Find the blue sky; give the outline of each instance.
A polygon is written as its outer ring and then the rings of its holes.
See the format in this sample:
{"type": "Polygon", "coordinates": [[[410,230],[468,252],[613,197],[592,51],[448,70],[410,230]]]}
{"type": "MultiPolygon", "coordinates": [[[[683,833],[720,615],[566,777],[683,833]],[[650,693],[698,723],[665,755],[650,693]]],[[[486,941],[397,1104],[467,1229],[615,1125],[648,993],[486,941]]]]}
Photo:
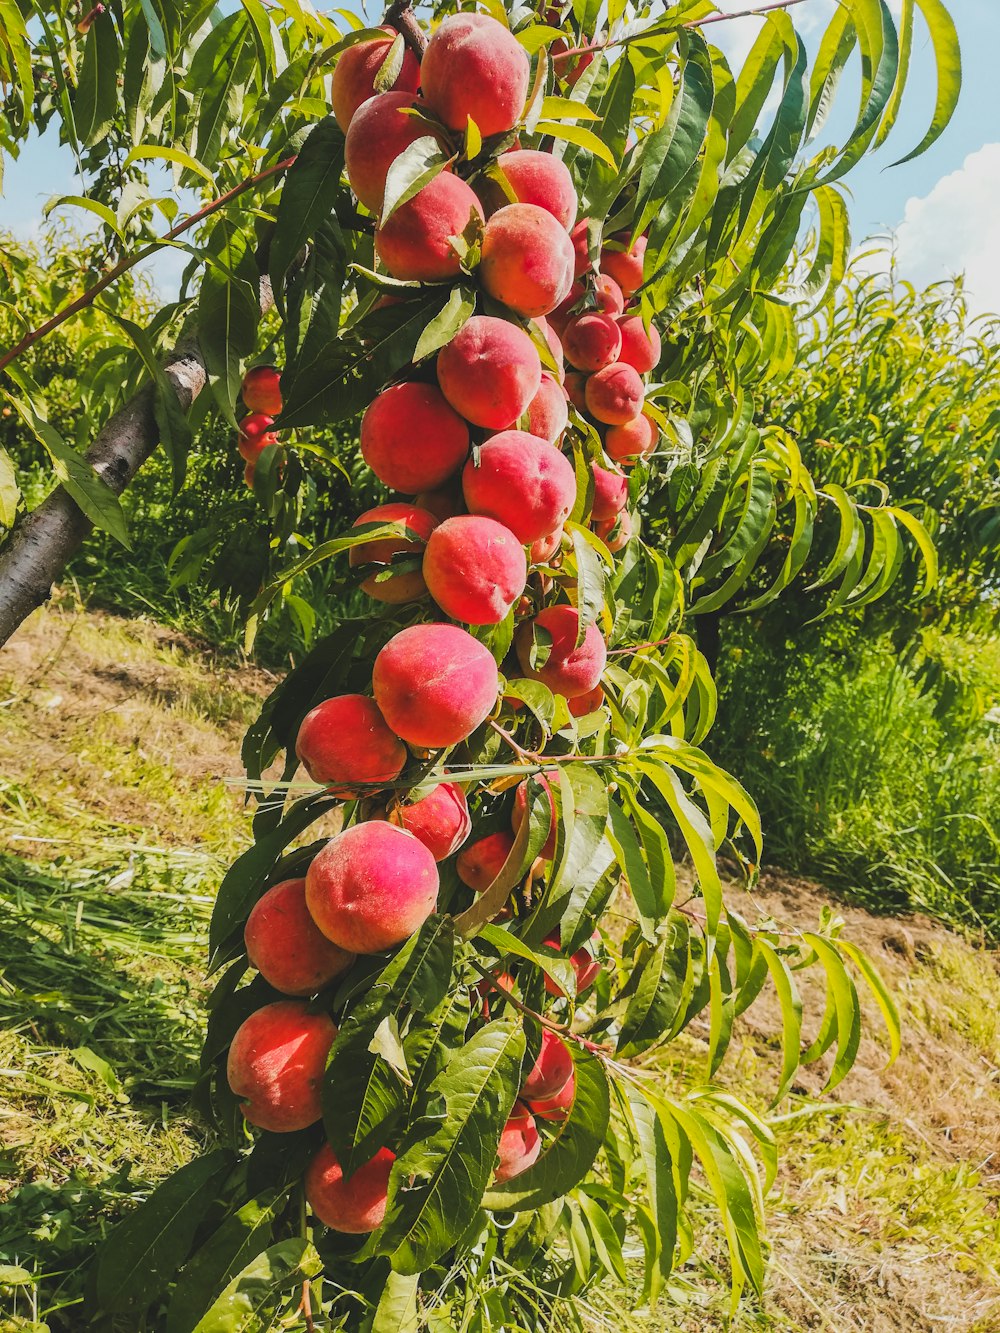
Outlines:
{"type": "MultiPolygon", "coordinates": [[[[1000,212],[1000,101],[997,66],[1000,55],[1000,0],[947,0],[962,39],[963,91],[956,116],[937,145],[917,160],[892,169],[888,165],[922,138],[934,99],[934,73],[927,35],[919,16],[910,81],[897,127],[882,151],[861,163],[847,178],[855,243],[868,235],[893,232],[901,275],[921,284],[964,271],[975,308],[1000,311],[1000,247],[995,239],[1000,212]]],[[[71,154],[50,133],[28,145],[17,162],[8,162],[0,210],[0,227],[25,238],[38,235],[44,203],[53,196],[80,192],[71,154]]],[[[737,64],[750,47],[762,20],[750,17],[717,24],[705,31],[737,64]]],[[[837,0],[806,0],[793,11],[796,23],[810,45],[815,44],[837,0]]],[[[185,260],[179,253],[159,256],[152,270],[159,285],[167,291],[175,285],[185,260]]],[[[838,96],[845,115],[857,85],[846,78],[838,96]]],[[[746,8],[752,0],[721,0],[720,8],[746,8]]],[[[898,14],[900,0],[888,0],[898,14]]],[[[843,120],[834,119],[833,128],[843,127],[843,120]]],[[[82,226],[86,215],[75,213],[82,226]]]]}

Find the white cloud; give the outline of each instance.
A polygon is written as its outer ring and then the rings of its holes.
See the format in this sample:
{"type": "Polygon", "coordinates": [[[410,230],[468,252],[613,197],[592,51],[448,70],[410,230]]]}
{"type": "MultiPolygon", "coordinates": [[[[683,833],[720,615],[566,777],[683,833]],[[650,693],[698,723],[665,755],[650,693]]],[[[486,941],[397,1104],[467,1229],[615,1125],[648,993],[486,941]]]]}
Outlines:
{"type": "Polygon", "coordinates": [[[1000,143],[989,143],[966,157],[961,167],[938,180],[925,197],[912,197],[906,202],[903,219],[895,234],[899,275],[920,286],[964,272],[971,305],[979,312],[1000,312],[1000,249],[997,245],[994,222],[1000,214],[1000,143]]]}

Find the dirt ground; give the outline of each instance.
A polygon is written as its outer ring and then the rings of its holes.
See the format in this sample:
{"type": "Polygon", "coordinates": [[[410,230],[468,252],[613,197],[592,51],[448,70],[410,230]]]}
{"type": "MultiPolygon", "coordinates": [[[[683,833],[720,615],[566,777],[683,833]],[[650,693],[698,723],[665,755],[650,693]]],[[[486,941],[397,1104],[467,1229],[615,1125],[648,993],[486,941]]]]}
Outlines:
{"type": "MultiPolygon", "coordinates": [[[[866,1333],[985,1333],[1000,1329],[1000,988],[996,955],[974,947],[927,918],[881,918],[839,902],[847,936],[866,949],[894,991],[905,1024],[903,1053],[891,1068],[878,1009],[866,996],[864,1033],[856,1068],[829,1098],[820,1097],[827,1070],[822,1063],[801,1072],[790,1099],[775,1111],[784,1164],[770,1197],[770,1270],[764,1308],[749,1307],[729,1326],[722,1301],[693,1279],[687,1291],[692,1313],[661,1319],[661,1311],[647,1312],[637,1325],[602,1316],[600,1327],[665,1329],[862,1330],[866,1333]]],[[[151,624],[59,608],[37,612],[0,656],[0,818],[19,855],[33,857],[65,837],[68,811],[82,837],[132,836],[170,847],[199,845],[225,856],[246,842],[240,789],[239,738],[274,679],[253,666],[217,662],[181,636],[151,624]]],[[[775,1083],[780,1016],[776,1000],[767,991],[739,1022],[720,1082],[764,1108],[775,1083]]],[[[750,921],[769,915],[790,928],[814,928],[831,895],[812,883],[767,872],[752,897],[733,887],[728,900],[750,921]]],[[[823,1012],[822,974],[801,975],[807,1041],[823,1012]]],[[[698,1029],[679,1062],[697,1057],[698,1029]]]]}

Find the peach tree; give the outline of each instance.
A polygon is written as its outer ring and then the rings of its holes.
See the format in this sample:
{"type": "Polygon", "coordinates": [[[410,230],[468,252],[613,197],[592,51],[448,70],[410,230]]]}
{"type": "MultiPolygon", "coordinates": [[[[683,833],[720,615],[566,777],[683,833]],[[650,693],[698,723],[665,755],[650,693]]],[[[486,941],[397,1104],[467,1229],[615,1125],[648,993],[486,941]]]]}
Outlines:
{"type": "Polygon", "coordinates": [[[824,591],[823,615],[878,600],[910,562],[933,584],[933,549],[913,510],[857,483],[820,489],[790,433],[762,413],[797,355],[797,310],[823,308],[843,275],[851,241],[840,179],[894,128],[919,7],[938,55],[938,95],[922,151],[946,125],[958,86],[955,32],[939,0],[904,1],[899,27],[883,0],[840,4],[810,57],[785,0],[769,6],[741,69],[712,40],[725,15],[710,3],[451,7],[420,17],[397,2],[379,29],[293,1],[222,8],[144,0],[92,8],[4,4],[0,54],[9,110],[0,144],[17,152],[29,126],[55,121],[77,154],[86,189],[61,203],[97,217],[105,250],[86,292],[0,357],[9,403],[49,453],[62,486],[25,516],[10,468],[3,475],[0,623],[5,638],[40,599],[93,522],[127,537],[118,495],[158,443],[170,452],[180,486],[192,430],[207,405],[231,418],[251,487],[273,522],[274,571],[249,610],[248,638],[284,604],[309,625],[309,572],[331,563],[344,610],[267,701],[243,744],[255,840],[220,883],[209,941],[213,988],[197,1098],[214,1140],[114,1230],[91,1272],[90,1307],[107,1326],[196,1330],[304,1328],[476,1330],[582,1326],[584,1295],[602,1279],[632,1285],[632,1303],[651,1305],[697,1251],[707,1201],[720,1223],[734,1303],[765,1280],[764,1199],[777,1165],[772,1128],[715,1081],[739,1017],[767,985],[781,1000],[779,1102],[803,1064],[824,1060],[830,1087],[847,1075],[860,1043],[859,984],[872,990],[896,1050],[896,1010],[874,967],[830,914],[805,933],[735,911],[726,885],[754,882],[763,836],[753,798],[710,758],[716,695],[702,629],[717,611],[749,612],[806,583],[824,591]],[[169,243],[190,257],[180,296],[143,328],[118,315],[123,386],[136,388],[81,456],[52,429],[24,354],[66,318],[86,314],[136,258],[169,243]],[[303,496],[332,458],[317,432],[360,416],[360,454],[387,494],[337,535],[300,532],[303,496]],[[859,107],[842,143],[826,127],[840,75],[857,56],[859,107]],[[671,1085],[655,1075],[656,1052],[683,1036],[702,1064],[671,1085]],[[795,977],[813,967],[826,977],[825,1011],[804,1016],[795,977]],[[173,193],[158,193],[164,163],[203,206],[178,223],[173,193]]]}

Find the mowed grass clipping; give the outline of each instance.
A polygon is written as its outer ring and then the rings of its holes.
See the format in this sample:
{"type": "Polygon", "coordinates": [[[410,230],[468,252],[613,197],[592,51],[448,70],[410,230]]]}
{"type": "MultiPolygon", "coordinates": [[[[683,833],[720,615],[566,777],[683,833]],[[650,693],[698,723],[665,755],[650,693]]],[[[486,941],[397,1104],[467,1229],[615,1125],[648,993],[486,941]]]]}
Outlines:
{"type": "MultiPolygon", "coordinates": [[[[152,625],[50,610],[36,615],[0,663],[0,704],[6,704],[0,755],[0,1330],[78,1329],[86,1262],[115,1219],[204,1144],[206,1132],[187,1109],[204,1023],[205,938],[213,894],[227,863],[250,839],[239,788],[238,742],[269,681],[249,667],[215,662],[195,646],[152,625]]],[[[633,1294],[606,1286],[590,1293],[588,1319],[595,1332],[692,1333],[730,1328],[739,1333],[933,1333],[990,1333],[1000,1326],[1000,985],[995,958],[920,917],[898,921],[845,907],[846,932],[872,954],[894,989],[905,1022],[903,1055],[889,1071],[879,1017],[870,1004],[858,1066],[828,1102],[820,1096],[825,1070],[810,1066],[773,1116],[784,1165],[768,1200],[769,1271],[763,1304],[745,1303],[729,1323],[725,1246],[698,1180],[691,1204],[693,1248],[670,1284],[671,1303],[631,1314],[633,1294]]],[[[777,1008],[766,992],[741,1020],[718,1081],[766,1115],[780,1063],[777,1008]]],[[[828,894],[805,881],[767,876],[751,904],[732,888],[732,903],[748,917],[767,911],[790,926],[814,927],[828,894]]],[[[640,1063],[669,1090],[705,1063],[707,1034],[695,1027],[664,1054],[648,1053],[640,1063]]],[[[805,1009],[816,1021],[823,1005],[817,981],[802,977],[805,1009]]]]}

